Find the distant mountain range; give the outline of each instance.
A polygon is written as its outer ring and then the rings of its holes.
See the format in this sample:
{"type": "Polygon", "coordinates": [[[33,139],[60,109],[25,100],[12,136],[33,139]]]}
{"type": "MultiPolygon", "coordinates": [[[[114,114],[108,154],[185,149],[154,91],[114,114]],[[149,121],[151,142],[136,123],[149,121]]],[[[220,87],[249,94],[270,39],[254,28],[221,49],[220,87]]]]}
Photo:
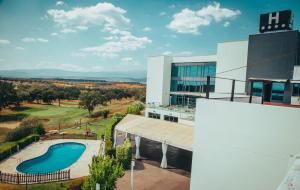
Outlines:
{"type": "Polygon", "coordinates": [[[31,69],[25,70],[22,69],[18,70],[0,70],[0,77],[17,78],[43,78],[47,79],[51,78],[72,79],[76,79],[97,80],[116,81],[125,82],[139,82],[144,83],[146,80],[146,71],[140,71],[108,72],[76,72],[54,69],[35,69],[29,70],[31,69]]]}

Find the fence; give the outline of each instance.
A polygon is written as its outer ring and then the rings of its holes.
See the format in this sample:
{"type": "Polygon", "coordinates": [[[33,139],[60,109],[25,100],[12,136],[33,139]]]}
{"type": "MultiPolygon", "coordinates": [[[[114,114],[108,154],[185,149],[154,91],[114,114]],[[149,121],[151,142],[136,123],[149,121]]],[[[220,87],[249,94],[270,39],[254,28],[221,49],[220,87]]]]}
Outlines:
{"type": "Polygon", "coordinates": [[[42,136],[42,140],[46,140],[59,139],[82,139],[97,140],[97,134],[91,134],[87,135],[81,134],[56,134],[48,135],[48,134],[43,137],[42,136]]]}
{"type": "Polygon", "coordinates": [[[60,171],[52,173],[34,174],[23,174],[15,173],[17,174],[7,173],[2,173],[0,170],[0,182],[6,183],[19,184],[28,184],[39,183],[52,182],[56,181],[69,180],[70,178],[70,170],[63,170],[65,171],[60,171]]]}

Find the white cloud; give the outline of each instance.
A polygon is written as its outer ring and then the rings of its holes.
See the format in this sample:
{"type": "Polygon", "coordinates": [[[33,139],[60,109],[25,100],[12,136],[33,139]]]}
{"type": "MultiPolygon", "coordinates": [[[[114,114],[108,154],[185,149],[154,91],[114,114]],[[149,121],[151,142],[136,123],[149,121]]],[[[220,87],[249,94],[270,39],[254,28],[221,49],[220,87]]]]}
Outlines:
{"type": "Polygon", "coordinates": [[[121,65],[126,66],[139,66],[140,64],[131,57],[125,57],[121,59],[121,65]]]}
{"type": "Polygon", "coordinates": [[[167,51],[163,52],[163,55],[171,55],[173,53],[170,51],[167,51]]]}
{"type": "Polygon", "coordinates": [[[76,33],[76,30],[75,30],[68,28],[64,28],[59,32],[64,33],[66,34],[67,33],[76,33]]]}
{"type": "Polygon", "coordinates": [[[51,9],[47,11],[48,15],[53,19],[53,21],[60,25],[64,28],[69,27],[67,28],[79,29],[83,29],[82,25],[83,26],[88,27],[88,25],[96,25],[100,26],[104,28],[104,30],[109,31],[118,28],[122,26],[127,26],[130,24],[130,20],[125,16],[126,10],[119,7],[114,6],[112,3],[99,3],[93,6],[85,7],[80,7],[74,8],[68,11],[55,9],[51,9]]]}
{"type": "Polygon", "coordinates": [[[143,31],[147,32],[152,30],[153,29],[149,27],[145,27],[144,26],[143,31]]]}
{"type": "Polygon", "coordinates": [[[26,37],[20,40],[23,42],[29,43],[38,42],[45,43],[49,42],[49,40],[42,38],[36,38],[26,37]]]}
{"type": "Polygon", "coordinates": [[[12,43],[8,40],[4,39],[0,39],[0,45],[6,45],[12,43]]]}
{"type": "Polygon", "coordinates": [[[36,42],[36,39],[27,37],[25,38],[24,38],[20,41],[25,42],[36,42]]]}
{"type": "Polygon", "coordinates": [[[123,62],[129,62],[133,61],[133,58],[131,57],[125,57],[120,60],[123,62]]]}
{"type": "Polygon", "coordinates": [[[166,14],[166,12],[160,12],[159,15],[161,16],[165,16],[166,14]]]}
{"type": "Polygon", "coordinates": [[[77,29],[83,31],[88,30],[88,27],[86,26],[80,25],[76,27],[77,29]]]}
{"type": "Polygon", "coordinates": [[[214,3],[207,6],[201,8],[201,9],[194,11],[190,9],[186,8],[184,9],[180,12],[173,15],[173,19],[167,26],[167,28],[179,33],[186,33],[199,34],[199,27],[203,26],[207,26],[214,22],[219,23],[217,22],[225,21],[233,19],[239,15],[241,14],[240,10],[234,10],[226,8],[221,8],[220,3],[214,2],[214,3]]]}
{"type": "Polygon", "coordinates": [[[71,56],[74,57],[86,57],[86,54],[85,54],[81,52],[75,52],[71,53],[71,56]]]}
{"type": "Polygon", "coordinates": [[[228,22],[227,20],[223,25],[224,27],[228,27],[230,24],[229,20],[228,22]]]}
{"type": "Polygon", "coordinates": [[[62,1],[57,1],[56,4],[56,6],[60,6],[64,5],[64,2],[62,1]]]}
{"type": "Polygon", "coordinates": [[[188,56],[192,55],[192,52],[188,51],[183,51],[179,53],[179,55],[184,56],[188,56]]]}
{"type": "Polygon", "coordinates": [[[38,38],[36,39],[38,43],[39,42],[45,43],[49,42],[49,40],[42,38],[38,38]]]}
{"type": "Polygon", "coordinates": [[[50,34],[52,35],[50,36],[58,36],[59,34],[55,32],[50,34]]]}
{"type": "Polygon", "coordinates": [[[101,45],[100,46],[88,47],[80,49],[81,52],[89,53],[95,55],[105,57],[109,57],[114,58],[112,57],[117,57],[119,52],[126,51],[133,51],[142,48],[144,48],[146,44],[152,43],[152,41],[146,37],[137,37],[131,34],[130,32],[126,31],[115,30],[111,32],[115,37],[117,40],[108,41],[101,45]]]}
{"type": "Polygon", "coordinates": [[[25,50],[25,48],[18,46],[14,48],[17,50],[25,50]]]}

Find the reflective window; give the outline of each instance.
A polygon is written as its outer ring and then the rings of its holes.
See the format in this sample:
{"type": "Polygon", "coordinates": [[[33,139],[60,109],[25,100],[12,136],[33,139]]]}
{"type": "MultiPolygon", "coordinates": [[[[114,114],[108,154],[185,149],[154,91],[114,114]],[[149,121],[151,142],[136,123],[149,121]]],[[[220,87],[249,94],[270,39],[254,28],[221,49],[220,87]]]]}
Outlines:
{"type": "Polygon", "coordinates": [[[253,82],[253,96],[261,96],[262,95],[263,83],[264,82],[253,82]]]}
{"type": "MultiPolygon", "coordinates": [[[[202,93],[206,92],[206,86],[207,76],[215,76],[216,72],[216,63],[214,62],[210,62],[206,63],[180,63],[172,64],[172,69],[171,73],[172,77],[171,82],[171,91],[175,92],[179,91],[190,92],[198,92],[202,93]]],[[[215,82],[214,78],[211,78],[210,86],[209,90],[214,93],[215,84],[215,82]]]]}
{"type": "Polygon", "coordinates": [[[199,98],[194,96],[180,95],[171,95],[171,105],[175,105],[184,106],[182,107],[186,106],[190,108],[195,108],[196,106],[196,98],[199,98]]]}
{"type": "Polygon", "coordinates": [[[272,85],[271,100],[274,101],[282,101],[283,99],[284,93],[284,89],[285,85],[286,84],[282,83],[273,82],[272,85]]]}
{"type": "Polygon", "coordinates": [[[148,115],[149,118],[160,119],[160,114],[149,112],[148,115]]]}
{"type": "Polygon", "coordinates": [[[300,96],[300,84],[299,83],[297,84],[293,84],[293,96],[300,96]]]}
{"type": "Polygon", "coordinates": [[[164,120],[172,122],[178,122],[178,117],[171,116],[165,115],[164,118],[164,120]]]}

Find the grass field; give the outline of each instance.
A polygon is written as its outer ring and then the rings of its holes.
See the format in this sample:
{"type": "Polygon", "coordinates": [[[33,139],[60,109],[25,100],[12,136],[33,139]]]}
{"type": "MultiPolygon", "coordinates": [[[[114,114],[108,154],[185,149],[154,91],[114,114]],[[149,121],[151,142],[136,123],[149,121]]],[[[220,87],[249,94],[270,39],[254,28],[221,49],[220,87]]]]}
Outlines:
{"type": "MultiPolygon", "coordinates": [[[[38,184],[28,185],[28,190],[62,190],[75,189],[73,185],[80,184],[82,180],[81,178],[77,178],[79,179],[69,180],[71,181],[57,182],[50,183],[38,184]]],[[[26,189],[26,185],[16,185],[0,183],[0,189],[7,190],[24,190],[26,189]]]]}
{"type": "MultiPolygon", "coordinates": [[[[46,129],[46,130],[59,129],[59,127],[65,131],[69,133],[82,133],[85,129],[85,124],[79,129],[75,127],[75,122],[89,123],[88,127],[94,132],[100,135],[105,131],[105,127],[112,123],[112,118],[103,119],[102,117],[90,118],[87,110],[82,109],[78,107],[78,101],[62,101],[59,108],[57,101],[53,105],[37,104],[24,104],[20,109],[16,110],[2,110],[0,113],[0,142],[3,142],[7,133],[14,128],[18,126],[22,119],[33,117],[36,117],[42,120],[46,129]]],[[[125,99],[118,101],[113,101],[106,106],[100,106],[96,107],[95,112],[100,110],[107,109],[110,111],[110,117],[116,112],[125,113],[127,106],[133,103],[135,101],[132,99],[125,99]]]]}

